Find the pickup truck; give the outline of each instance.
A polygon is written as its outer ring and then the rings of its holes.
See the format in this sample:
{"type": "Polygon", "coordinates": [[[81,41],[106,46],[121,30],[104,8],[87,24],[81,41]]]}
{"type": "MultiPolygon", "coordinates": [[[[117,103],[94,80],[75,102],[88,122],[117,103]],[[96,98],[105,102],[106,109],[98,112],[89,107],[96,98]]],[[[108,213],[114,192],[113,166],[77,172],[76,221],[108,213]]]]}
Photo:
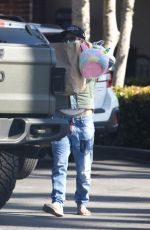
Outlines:
{"type": "Polygon", "coordinates": [[[35,167],[39,157],[39,150],[44,146],[49,145],[52,140],[57,140],[64,136],[68,131],[68,124],[62,119],[54,119],[53,115],[55,112],[55,96],[51,89],[53,88],[52,74],[51,69],[55,67],[56,62],[55,51],[50,45],[40,31],[33,24],[0,19],[0,208],[2,208],[10,197],[13,191],[17,179],[22,179],[28,176],[35,167]]]}

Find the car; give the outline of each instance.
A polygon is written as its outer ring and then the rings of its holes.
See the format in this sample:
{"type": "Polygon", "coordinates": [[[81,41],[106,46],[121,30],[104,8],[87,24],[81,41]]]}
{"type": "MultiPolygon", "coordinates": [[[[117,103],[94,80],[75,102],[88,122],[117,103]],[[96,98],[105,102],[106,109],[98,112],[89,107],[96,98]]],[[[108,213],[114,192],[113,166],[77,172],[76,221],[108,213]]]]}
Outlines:
{"type": "MultiPolygon", "coordinates": [[[[94,95],[94,101],[95,107],[93,116],[95,128],[95,143],[101,143],[101,139],[106,138],[114,136],[114,137],[118,130],[119,124],[120,119],[119,118],[120,111],[119,106],[119,102],[117,97],[113,89],[112,84],[113,73],[113,69],[111,68],[108,72],[104,74],[97,78],[94,95]]],[[[53,28],[51,26],[47,27],[44,27],[44,25],[38,25],[38,28],[44,35],[48,40],[50,42],[54,34],[58,34],[62,32],[64,30],[63,29],[59,27],[53,28]]]]}
{"type": "Polygon", "coordinates": [[[51,89],[53,84],[55,84],[55,79],[52,80],[52,67],[54,70],[56,63],[55,50],[50,45],[45,38],[42,33],[38,30],[36,26],[30,23],[11,21],[8,19],[0,19],[0,101],[0,208],[2,208],[10,197],[16,184],[16,179],[23,179],[30,175],[30,174],[37,164],[40,149],[44,146],[49,145],[52,140],[57,140],[64,136],[68,133],[69,127],[68,123],[62,119],[54,119],[53,116],[55,114],[56,104],[55,96],[51,89]]]}
{"type": "Polygon", "coordinates": [[[95,107],[93,116],[95,128],[95,142],[98,144],[102,144],[102,140],[105,138],[115,138],[115,134],[117,134],[118,129],[120,121],[120,115],[119,102],[117,97],[113,89],[112,84],[113,73],[114,72],[110,71],[99,77],[98,78],[95,87],[95,95],[94,99],[95,107]]]}

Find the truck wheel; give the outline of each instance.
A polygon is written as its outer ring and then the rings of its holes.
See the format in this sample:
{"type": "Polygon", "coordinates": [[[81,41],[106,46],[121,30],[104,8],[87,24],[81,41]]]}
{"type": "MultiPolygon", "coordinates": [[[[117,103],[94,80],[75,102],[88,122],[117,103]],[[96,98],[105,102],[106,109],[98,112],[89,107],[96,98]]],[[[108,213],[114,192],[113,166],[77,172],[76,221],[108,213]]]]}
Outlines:
{"type": "Polygon", "coordinates": [[[6,152],[2,150],[0,150],[0,208],[2,208],[8,200],[10,197],[14,188],[16,183],[16,179],[18,168],[18,157],[8,152],[6,152]]]}
{"type": "Polygon", "coordinates": [[[33,158],[19,157],[19,164],[17,176],[16,180],[17,179],[23,179],[29,176],[31,173],[35,168],[38,162],[38,159],[33,158]]]}

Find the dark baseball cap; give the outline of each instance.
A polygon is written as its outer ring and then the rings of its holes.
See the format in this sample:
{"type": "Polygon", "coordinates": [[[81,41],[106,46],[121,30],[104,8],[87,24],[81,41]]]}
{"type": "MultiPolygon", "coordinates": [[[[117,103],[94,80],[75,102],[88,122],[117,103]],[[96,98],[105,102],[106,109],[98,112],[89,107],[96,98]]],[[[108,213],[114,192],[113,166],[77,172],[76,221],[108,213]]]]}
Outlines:
{"type": "Polygon", "coordinates": [[[81,38],[85,39],[85,34],[83,30],[79,27],[75,25],[71,25],[67,27],[62,33],[64,35],[68,33],[68,32],[73,34],[78,37],[81,38]]]}

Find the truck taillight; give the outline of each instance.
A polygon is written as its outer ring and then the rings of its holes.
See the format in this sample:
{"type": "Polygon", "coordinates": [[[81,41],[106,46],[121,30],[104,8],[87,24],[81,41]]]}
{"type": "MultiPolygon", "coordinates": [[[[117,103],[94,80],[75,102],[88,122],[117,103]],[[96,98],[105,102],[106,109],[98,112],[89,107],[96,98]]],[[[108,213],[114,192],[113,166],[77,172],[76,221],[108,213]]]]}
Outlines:
{"type": "Polygon", "coordinates": [[[111,71],[107,74],[107,87],[112,87],[112,79],[113,75],[111,71]]]}
{"type": "Polygon", "coordinates": [[[2,20],[0,20],[0,27],[4,27],[5,26],[5,22],[2,20]]]}

